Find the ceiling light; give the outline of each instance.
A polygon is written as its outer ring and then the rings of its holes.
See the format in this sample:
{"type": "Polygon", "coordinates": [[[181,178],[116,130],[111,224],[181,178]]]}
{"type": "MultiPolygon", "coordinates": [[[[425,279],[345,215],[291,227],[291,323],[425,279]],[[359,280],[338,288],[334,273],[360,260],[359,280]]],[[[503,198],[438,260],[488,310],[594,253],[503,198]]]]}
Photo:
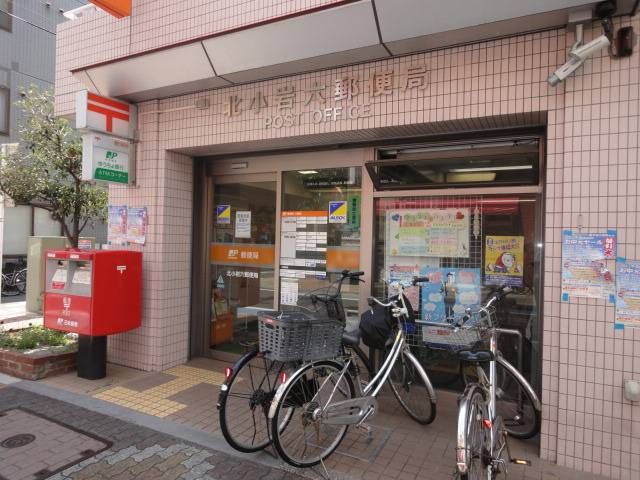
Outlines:
{"type": "Polygon", "coordinates": [[[486,172],[501,171],[524,170],[529,170],[534,167],[531,165],[518,165],[514,166],[490,167],[465,168],[451,169],[447,171],[453,173],[476,172],[486,172]]]}
{"type": "Polygon", "coordinates": [[[303,175],[307,175],[316,174],[319,172],[315,170],[301,170],[297,172],[303,175]]]}

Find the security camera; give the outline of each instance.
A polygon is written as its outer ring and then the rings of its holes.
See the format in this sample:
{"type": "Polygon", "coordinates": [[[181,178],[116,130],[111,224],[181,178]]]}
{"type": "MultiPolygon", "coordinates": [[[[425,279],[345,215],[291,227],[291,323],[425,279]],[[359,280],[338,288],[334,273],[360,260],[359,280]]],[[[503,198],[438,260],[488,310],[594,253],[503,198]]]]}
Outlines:
{"type": "Polygon", "coordinates": [[[548,79],[548,81],[551,86],[555,86],[565,79],[584,63],[589,58],[602,49],[607,48],[610,44],[610,40],[604,35],[602,35],[586,44],[579,47],[575,48],[570,52],[568,61],[554,72],[548,79]]]}

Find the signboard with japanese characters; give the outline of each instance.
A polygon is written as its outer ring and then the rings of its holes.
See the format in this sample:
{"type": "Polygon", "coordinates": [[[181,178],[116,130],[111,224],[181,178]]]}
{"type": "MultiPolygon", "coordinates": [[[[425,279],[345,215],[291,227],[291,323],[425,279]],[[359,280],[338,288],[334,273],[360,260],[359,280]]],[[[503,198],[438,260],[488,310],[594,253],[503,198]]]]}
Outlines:
{"type": "Polygon", "coordinates": [[[82,179],[87,180],[92,180],[112,183],[129,184],[133,179],[133,171],[132,167],[134,158],[135,149],[130,141],[107,135],[92,133],[87,133],[81,136],[83,140],[82,159],[82,179]]]}
{"type": "Polygon", "coordinates": [[[246,95],[235,93],[226,97],[219,113],[229,117],[247,116],[260,118],[264,129],[286,128],[304,124],[324,124],[344,120],[354,120],[373,116],[376,103],[381,103],[384,98],[399,92],[409,96],[412,92],[425,90],[429,84],[429,71],[425,64],[412,64],[402,68],[390,68],[374,71],[364,78],[354,74],[343,75],[327,81],[316,80],[310,85],[301,81],[277,86],[273,92],[266,92],[262,89],[249,90],[246,95]]]}

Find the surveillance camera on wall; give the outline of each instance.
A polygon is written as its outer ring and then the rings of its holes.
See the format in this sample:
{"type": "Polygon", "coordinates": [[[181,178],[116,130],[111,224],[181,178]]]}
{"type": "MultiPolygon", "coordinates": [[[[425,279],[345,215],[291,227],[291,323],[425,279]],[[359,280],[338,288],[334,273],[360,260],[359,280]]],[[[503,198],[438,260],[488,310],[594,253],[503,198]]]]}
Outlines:
{"type": "Polygon", "coordinates": [[[610,40],[604,35],[602,35],[586,44],[572,50],[569,54],[569,60],[552,74],[548,79],[548,81],[551,86],[555,86],[565,79],[584,63],[589,58],[596,54],[599,51],[610,46],[610,40]]]}

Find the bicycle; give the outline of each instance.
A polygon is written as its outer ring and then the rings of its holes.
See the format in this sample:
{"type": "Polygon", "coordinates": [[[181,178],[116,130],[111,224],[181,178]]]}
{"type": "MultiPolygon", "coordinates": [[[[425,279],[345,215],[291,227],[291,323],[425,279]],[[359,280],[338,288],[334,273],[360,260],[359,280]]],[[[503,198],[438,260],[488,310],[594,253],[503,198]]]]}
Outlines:
{"type": "MultiPolygon", "coordinates": [[[[475,313],[468,308],[462,318],[452,323],[436,324],[428,321],[423,334],[424,342],[431,347],[455,351],[462,362],[475,368],[477,381],[470,381],[460,398],[457,424],[456,471],[458,478],[466,480],[484,477],[491,480],[500,472],[502,467],[506,468],[506,461],[502,458],[505,449],[510,462],[528,465],[528,461],[512,458],[507,443],[508,430],[496,409],[498,388],[496,368],[498,353],[494,304],[511,291],[510,287],[502,287],[482,306],[475,313]],[[488,364],[489,373],[488,377],[483,367],[488,364]],[[490,348],[485,349],[487,342],[490,348]]],[[[532,389],[521,375],[515,375],[516,381],[521,382],[522,391],[526,396],[532,389]]]]}
{"type": "Polygon", "coordinates": [[[3,272],[1,274],[1,285],[2,283],[1,295],[6,296],[15,296],[24,294],[26,290],[27,272],[27,268],[22,268],[22,263],[15,264],[12,271],[7,273],[3,272]]]}
{"type": "MultiPolygon", "coordinates": [[[[272,442],[268,412],[277,387],[286,377],[287,373],[298,368],[302,362],[300,358],[290,361],[272,360],[269,352],[256,347],[246,353],[232,366],[225,369],[225,380],[220,390],[217,406],[221,430],[225,439],[234,449],[246,453],[256,452],[269,446],[272,442]]],[[[348,279],[362,281],[360,278],[365,272],[351,272],[346,270],[341,273],[341,278],[324,289],[327,293],[312,292],[303,298],[310,300],[312,306],[311,311],[312,315],[318,312],[318,306],[322,305],[328,316],[338,320],[343,327],[347,321],[342,302],[341,292],[343,282],[348,279]],[[336,284],[336,293],[329,293],[336,284]]],[[[369,359],[359,347],[359,337],[352,332],[342,332],[342,354],[353,354],[363,375],[370,375],[369,359]]],[[[280,428],[284,428],[289,422],[285,421],[280,428]]],[[[300,310],[289,309],[300,314],[300,310]]],[[[302,311],[308,310],[303,307],[302,311]]]]}
{"type": "MultiPolygon", "coordinates": [[[[390,383],[403,408],[414,418],[425,424],[433,422],[436,414],[436,394],[426,373],[405,342],[405,323],[413,319],[409,318],[408,301],[403,293],[403,284],[393,283],[388,286],[392,297],[385,303],[370,296],[370,305],[383,307],[394,321],[395,329],[392,344],[380,368],[369,382],[362,382],[352,354],[339,359],[332,359],[306,363],[278,387],[269,411],[274,445],[281,458],[291,465],[304,468],[313,466],[323,461],[337,449],[350,425],[360,426],[377,411],[377,396],[387,380],[394,378],[390,383]],[[405,397],[416,391],[426,412],[414,410],[415,405],[410,405],[405,397]]],[[[429,281],[425,278],[414,278],[413,284],[429,281]]]]}

